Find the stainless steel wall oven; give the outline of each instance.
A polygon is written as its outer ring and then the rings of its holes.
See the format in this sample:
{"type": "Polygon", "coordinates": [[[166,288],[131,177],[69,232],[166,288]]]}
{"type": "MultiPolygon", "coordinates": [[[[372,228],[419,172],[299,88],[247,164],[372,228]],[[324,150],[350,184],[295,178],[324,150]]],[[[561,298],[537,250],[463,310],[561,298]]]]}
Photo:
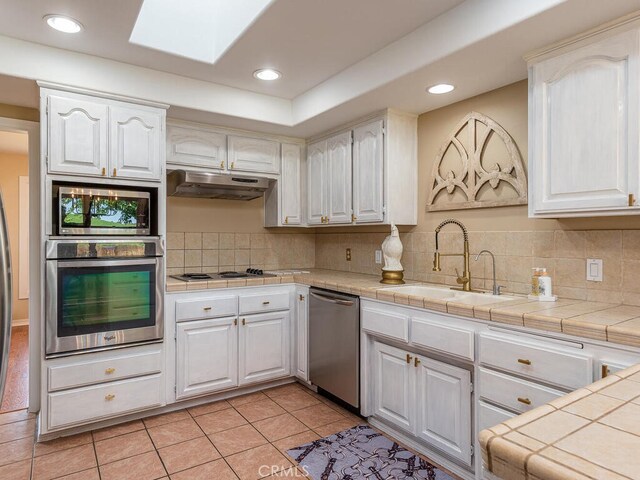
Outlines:
{"type": "Polygon", "coordinates": [[[46,355],[68,353],[90,349],[163,339],[163,298],[164,286],[162,241],[157,238],[145,237],[126,239],[64,239],[47,241],[46,249],[46,355]]]}

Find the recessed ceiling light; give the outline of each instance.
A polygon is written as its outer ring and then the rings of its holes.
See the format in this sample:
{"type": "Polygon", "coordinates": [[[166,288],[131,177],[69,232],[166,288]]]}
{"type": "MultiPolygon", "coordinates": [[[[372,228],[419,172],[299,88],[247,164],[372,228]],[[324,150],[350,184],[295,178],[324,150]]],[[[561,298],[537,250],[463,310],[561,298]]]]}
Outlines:
{"type": "Polygon", "coordinates": [[[82,30],[82,26],[79,22],[72,18],[67,16],[51,14],[52,15],[46,15],[44,18],[49,26],[54,29],[66,33],[77,33],[82,30]]]}
{"type": "Polygon", "coordinates": [[[443,84],[437,84],[432,86],[427,89],[428,93],[435,94],[441,94],[448,93],[454,90],[455,87],[453,85],[449,84],[441,83],[443,84]]]}
{"type": "Polygon", "coordinates": [[[280,72],[272,69],[267,68],[265,69],[259,69],[254,72],[254,77],[261,80],[270,81],[279,79],[282,76],[280,72]]]}

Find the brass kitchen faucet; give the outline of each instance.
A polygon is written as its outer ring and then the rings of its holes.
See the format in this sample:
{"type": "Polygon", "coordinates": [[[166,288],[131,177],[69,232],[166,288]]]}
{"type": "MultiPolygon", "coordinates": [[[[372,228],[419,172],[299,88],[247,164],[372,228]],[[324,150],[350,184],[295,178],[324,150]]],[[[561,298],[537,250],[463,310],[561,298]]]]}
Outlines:
{"type": "Polygon", "coordinates": [[[462,256],[464,259],[464,270],[462,276],[460,274],[457,268],[455,269],[457,277],[456,281],[462,287],[450,287],[453,289],[468,292],[475,291],[471,289],[470,259],[468,235],[466,227],[459,221],[454,219],[445,219],[435,230],[435,250],[433,264],[433,271],[437,272],[441,271],[440,262],[440,256],[462,256]],[[464,246],[463,253],[452,253],[442,254],[439,252],[438,239],[439,232],[444,226],[449,224],[453,224],[458,226],[462,230],[464,241],[464,246]]]}

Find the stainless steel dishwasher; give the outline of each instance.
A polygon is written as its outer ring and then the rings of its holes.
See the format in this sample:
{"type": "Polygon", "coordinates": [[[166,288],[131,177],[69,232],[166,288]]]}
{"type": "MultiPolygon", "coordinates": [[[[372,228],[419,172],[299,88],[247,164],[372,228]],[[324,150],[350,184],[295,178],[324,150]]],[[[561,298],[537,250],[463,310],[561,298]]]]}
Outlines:
{"type": "Polygon", "coordinates": [[[311,383],[334,396],[359,409],[359,352],[360,330],[359,298],[355,296],[318,289],[311,287],[309,306],[309,370],[311,383]]]}

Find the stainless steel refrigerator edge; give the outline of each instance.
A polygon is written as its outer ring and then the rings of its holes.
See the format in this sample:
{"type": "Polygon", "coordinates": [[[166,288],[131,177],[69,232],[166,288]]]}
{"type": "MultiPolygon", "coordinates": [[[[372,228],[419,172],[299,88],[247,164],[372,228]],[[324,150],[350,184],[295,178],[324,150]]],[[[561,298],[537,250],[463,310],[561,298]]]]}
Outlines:
{"type": "Polygon", "coordinates": [[[359,408],[360,404],[359,385],[359,350],[360,330],[359,297],[311,288],[309,306],[309,370],[311,383],[353,406],[359,408]]]}
{"type": "Polygon", "coordinates": [[[11,331],[12,301],[11,266],[8,232],[2,195],[0,191],[0,404],[2,400],[8,368],[11,331]]]}

